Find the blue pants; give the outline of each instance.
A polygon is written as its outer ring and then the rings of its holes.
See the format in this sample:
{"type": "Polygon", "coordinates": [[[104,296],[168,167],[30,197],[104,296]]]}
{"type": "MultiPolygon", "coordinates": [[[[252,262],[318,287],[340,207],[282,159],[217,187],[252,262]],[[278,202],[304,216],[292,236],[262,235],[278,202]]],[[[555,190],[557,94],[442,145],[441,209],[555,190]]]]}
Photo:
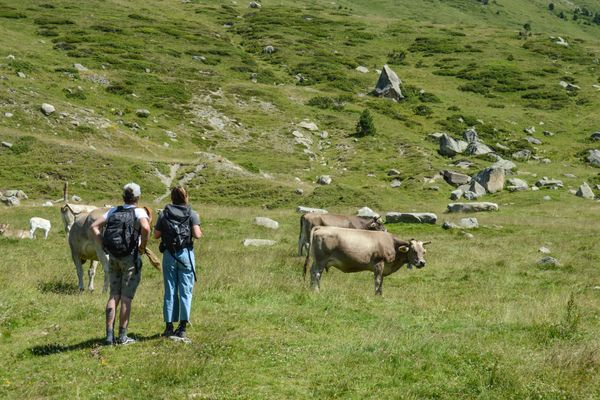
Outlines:
{"type": "Polygon", "coordinates": [[[195,260],[193,250],[184,249],[178,252],[170,253],[167,249],[163,254],[164,299],[163,310],[164,320],[166,323],[173,322],[177,322],[181,320],[189,321],[194,283],[194,273],[192,267],[195,267],[195,260]]]}

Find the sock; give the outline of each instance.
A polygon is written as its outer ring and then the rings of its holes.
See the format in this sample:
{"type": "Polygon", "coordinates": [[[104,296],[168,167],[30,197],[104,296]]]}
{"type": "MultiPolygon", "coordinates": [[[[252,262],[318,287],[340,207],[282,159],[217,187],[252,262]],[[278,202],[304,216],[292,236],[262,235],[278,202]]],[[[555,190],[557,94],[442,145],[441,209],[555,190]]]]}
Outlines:
{"type": "Polygon", "coordinates": [[[121,338],[121,339],[127,336],[127,328],[121,327],[119,327],[119,338],[121,338]]]}
{"type": "Polygon", "coordinates": [[[114,330],[110,328],[107,328],[106,331],[106,341],[114,342],[114,330]]]}

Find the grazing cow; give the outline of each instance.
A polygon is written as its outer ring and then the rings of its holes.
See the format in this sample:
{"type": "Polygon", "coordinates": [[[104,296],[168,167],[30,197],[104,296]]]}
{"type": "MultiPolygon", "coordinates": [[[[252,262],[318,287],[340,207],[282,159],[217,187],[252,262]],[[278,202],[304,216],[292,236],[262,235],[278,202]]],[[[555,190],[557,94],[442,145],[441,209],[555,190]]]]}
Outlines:
{"type": "Polygon", "coordinates": [[[36,217],[32,217],[30,220],[30,236],[32,239],[35,238],[35,232],[38,228],[39,229],[43,230],[45,234],[45,239],[47,239],[48,235],[49,232],[51,228],[51,224],[50,221],[42,218],[36,217]]]}
{"type": "MultiPolygon", "coordinates": [[[[109,264],[109,258],[102,246],[97,243],[90,228],[93,223],[105,213],[109,209],[103,208],[97,208],[89,212],[84,212],[77,215],[69,231],[68,240],[73,261],[75,265],[78,277],[78,282],[79,290],[83,292],[83,264],[88,260],[92,261],[88,271],[89,283],[88,290],[93,291],[94,287],[93,281],[95,274],[98,261],[102,264],[104,271],[104,280],[103,291],[108,290],[109,264]]],[[[154,254],[147,248],[147,255],[154,266],[160,270],[160,262],[154,254]]],[[[152,210],[144,206],[149,216],[149,223],[152,224],[152,210]]]]}
{"type": "Polygon", "coordinates": [[[0,224],[0,236],[3,236],[8,238],[21,239],[29,239],[30,235],[29,231],[17,229],[12,229],[9,224],[0,224]]]}
{"type": "Polygon", "coordinates": [[[300,231],[298,243],[298,256],[301,256],[305,247],[309,250],[310,242],[310,235],[312,228],[319,226],[330,226],[344,228],[365,230],[382,231],[386,230],[380,217],[367,217],[351,216],[331,214],[308,213],[302,215],[300,219],[300,231]]]}
{"type": "Polygon", "coordinates": [[[333,266],[347,273],[365,271],[373,271],[375,280],[375,295],[382,295],[382,289],[383,277],[395,272],[406,263],[410,269],[413,265],[420,269],[426,265],[424,258],[425,250],[423,246],[431,242],[423,242],[412,239],[408,242],[400,240],[386,232],[370,231],[330,227],[316,227],[311,232],[311,247],[304,264],[304,275],[311,256],[314,260],[311,269],[311,286],[318,292],[322,272],[326,267],[333,266]]]}
{"type": "Polygon", "coordinates": [[[82,205],[66,203],[61,209],[61,216],[63,220],[65,231],[68,236],[70,230],[77,216],[83,213],[87,213],[92,211],[98,207],[90,205],[82,205]]]}

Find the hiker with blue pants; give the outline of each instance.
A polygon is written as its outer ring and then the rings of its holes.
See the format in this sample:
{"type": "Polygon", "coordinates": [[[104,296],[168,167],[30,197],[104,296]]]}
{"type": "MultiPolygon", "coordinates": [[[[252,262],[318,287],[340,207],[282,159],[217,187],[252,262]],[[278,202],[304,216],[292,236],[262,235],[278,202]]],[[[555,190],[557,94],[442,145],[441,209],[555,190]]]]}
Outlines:
{"type": "Polygon", "coordinates": [[[187,337],[186,330],[190,317],[193,289],[196,279],[195,258],[193,248],[193,239],[199,239],[202,235],[199,216],[189,205],[189,197],[186,187],[178,186],[171,190],[171,196],[172,204],[167,205],[159,217],[154,230],[154,237],[161,240],[159,248],[163,255],[164,300],[163,305],[163,315],[166,326],[162,336],[183,338],[187,337]],[[180,322],[178,327],[175,331],[173,322],[180,322]]]}

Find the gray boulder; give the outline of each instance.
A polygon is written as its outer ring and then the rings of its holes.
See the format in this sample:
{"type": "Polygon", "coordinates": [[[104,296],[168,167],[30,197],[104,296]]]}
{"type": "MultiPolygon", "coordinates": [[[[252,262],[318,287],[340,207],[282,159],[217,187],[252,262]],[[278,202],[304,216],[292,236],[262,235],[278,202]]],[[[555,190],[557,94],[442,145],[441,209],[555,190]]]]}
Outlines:
{"type": "Polygon", "coordinates": [[[524,139],[530,143],[534,145],[541,145],[542,143],[542,141],[536,138],[529,136],[528,136],[524,139]]]}
{"type": "Polygon", "coordinates": [[[463,196],[464,192],[463,190],[459,188],[451,192],[450,199],[451,200],[458,200],[463,196]]]}
{"type": "Polygon", "coordinates": [[[447,170],[444,170],[442,173],[445,181],[450,184],[456,186],[457,186],[470,183],[471,179],[472,178],[467,175],[456,172],[447,170]]]}
{"type": "Polygon", "coordinates": [[[1,202],[8,206],[19,206],[20,204],[20,200],[15,196],[7,196],[0,195],[0,202],[1,202]]]}
{"type": "Polygon", "coordinates": [[[588,162],[594,166],[599,167],[600,167],[600,150],[595,149],[593,150],[589,150],[586,158],[588,162]]]}
{"type": "Polygon", "coordinates": [[[469,188],[463,195],[467,200],[471,200],[476,199],[486,194],[486,189],[480,184],[476,181],[472,181],[469,186],[469,188]]]}
{"type": "Polygon", "coordinates": [[[538,266],[545,267],[557,267],[561,265],[559,261],[557,259],[550,256],[544,256],[537,262],[538,266]]]}
{"type": "Polygon", "coordinates": [[[448,204],[447,209],[448,213],[465,212],[473,212],[498,211],[498,205],[494,203],[486,202],[475,202],[471,203],[452,203],[448,204]]]}
{"type": "Polygon", "coordinates": [[[507,189],[512,192],[517,191],[524,191],[528,189],[528,185],[527,182],[521,179],[517,178],[509,178],[508,181],[508,185],[507,189]]]}
{"type": "Polygon", "coordinates": [[[505,170],[506,171],[510,171],[516,168],[516,164],[513,162],[509,160],[501,159],[494,163],[491,167],[492,168],[501,168],[505,170]]]}
{"type": "Polygon", "coordinates": [[[481,171],[475,175],[473,179],[483,186],[487,192],[491,193],[495,193],[502,190],[504,187],[505,173],[503,168],[486,168],[485,170],[481,171]]]}
{"type": "Polygon", "coordinates": [[[252,246],[260,247],[261,246],[271,246],[277,243],[273,240],[259,239],[245,239],[241,242],[245,247],[252,246]]]}
{"type": "Polygon", "coordinates": [[[432,213],[411,213],[391,212],[386,213],[386,223],[412,223],[431,224],[435,224],[437,220],[437,215],[432,213]]]}
{"type": "Polygon", "coordinates": [[[381,216],[368,207],[364,206],[366,207],[363,207],[357,211],[357,216],[364,217],[371,217],[369,218],[377,217],[377,218],[381,216]]]}
{"type": "Polygon", "coordinates": [[[463,138],[469,143],[473,143],[478,141],[478,135],[477,131],[473,128],[469,128],[471,129],[467,129],[463,134],[463,138]]]}
{"type": "Polygon", "coordinates": [[[275,230],[279,228],[279,223],[276,221],[269,218],[263,217],[255,217],[254,221],[253,222],[254,224],[260,226],[275,230]]]}
{"type": "Polygon", "coordinates": [[[468,229],[478,228],[479,226],[477,218],[473,217],[469,217],[471,218],[464,218],[460,220],[459,225],[459,226],[463,228],[468,229]]]}
{"type": "Polygon", "coordinates": [[[439,151],[441,155],[452,157],[456,155],[464,152],[468,147],[468,143],[460,140],[456,140],[449,136],[449,135],[444,133],[440,139],[440,146],[439,151]]]}
{"type": "Polygon", "coordinates": [[[20,200],[26,200],[29,198],[28,197],[24,191],[16,189],[7,189],[9,190],[4,190],[0,191],[0,194],[6,197],[15,197],[20,200]]]}
{"type": "Polygon", "coordinates": [[[532,154],[530,150],[525,149],[516,152],[512,154],[512,158],[518,160],[527,160],[532,157],[531,156],[532,154]]]}
{"type": "Polygon", "coordinates": [[[469,142],[467,149],[466,148],[466,153],[470,155],[476,155],[474,156],[489,154],[489,153],[493,153],[493,150],[488,146],[480,142],[471,142],[470,144],[469,142]]]}
{"type": "Polygon", "coordinates": [[[137,109],[136,111],[136,115],[141,118],[146,118],[150,115],[150,111],[146,109],[137,109]]]}
{"type": "Polygon", "coordinates": [[[600,141],[600,132],[594,132],[590,137],[591,140],[594,141],[600,141]]]}
{"type": "Polygon", "coordinates": [[[396,101],[404,100],[400,87],[402,83],[395,72],[390,68],[386,65],[384,65],[375,88],[374,93],[376,96],[390,98],[396,101]]]}
{"type": "Polygon", "coordinates": [[[55,107],[52,105],[47,103],[43,103],[41,107],[41,110],[44,115],[48,116],[55,112],[55,107]]]}
{"type": "Polygon", "coordinates": [[[298,206],[296,210],[299,213],[303,214],[308,213],[313,213],[326,214],[329,212],[328,211],[324,209],[314,208],[302,206],[298,206]]]}
{"type": "Polygon", "coordinates": [[[391,182],[390,186],[393,188],[401,187],[402,183],[401,180],[397,179],[393,179],[391,182]]]}
{"type": "Polygon", "coordinates": [[[318,177],[316,183],[319,184],[323,185],[327,185],[331,184],[332,180],[330,176],[328,175],[323,175],[318,177]]]}
{"type": "Polygon", "coordinates": [[[587,199],[592,199],[596,198],[590,186],[585,182],[577,189],[576,196],[581,197],[587,199]]]}
{"type": "Polygon", "coordinates": [[[564,183],[560,180],[544,178],[539,180],[534,184],[539,188],[544,188],[555,189],[562,188],[564,183]]]}

